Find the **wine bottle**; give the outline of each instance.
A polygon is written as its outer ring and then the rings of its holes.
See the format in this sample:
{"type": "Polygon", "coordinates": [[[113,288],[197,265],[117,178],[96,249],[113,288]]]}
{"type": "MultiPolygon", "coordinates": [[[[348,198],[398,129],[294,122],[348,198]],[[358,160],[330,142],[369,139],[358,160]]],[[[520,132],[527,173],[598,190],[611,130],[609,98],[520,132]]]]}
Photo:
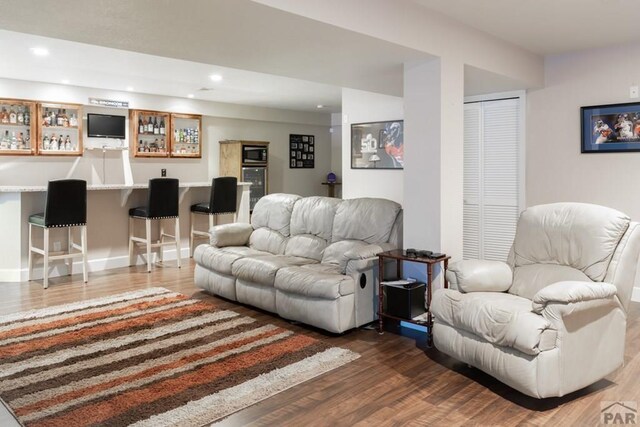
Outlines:
{"type": "Polygon", "coordinates": [[[11,106],[9,114],[9,123],[12,124],[17,124],[17,115],[15,111],[13,106],[11,106]]]}
{"type": "Polygon", "coordinates": [[[159,125],[156,117],[154,120],[154,126],[153,131],[154,135],[159,135],[159,125]]]}
{"type": "Polygon", "coordinates": [[[140,116],[138,125],[139,127],[139,133],[142,134],[143,134],[145,129],[144,126],[142,118],[142,116],[140,116]]]}
{"type": "Polygon", "coordinates": [[[26,126],[30,126],[30,108],[27,107],[24,114],[24,125],[26,126]]]}
{"type": "Polygon", "coordinates": [[[160,135],[164,135],[166,134],[166,130],[164,118],[162,118],[161,121],[159,131],[160,131],[160,135]]]}
{"type": "Polygon", "coordinates": [[[147,127],[147,132],[153,134],[154,124],[153,126],[153,121],[152,117],[149,117],[149,119],[147,127]]]}

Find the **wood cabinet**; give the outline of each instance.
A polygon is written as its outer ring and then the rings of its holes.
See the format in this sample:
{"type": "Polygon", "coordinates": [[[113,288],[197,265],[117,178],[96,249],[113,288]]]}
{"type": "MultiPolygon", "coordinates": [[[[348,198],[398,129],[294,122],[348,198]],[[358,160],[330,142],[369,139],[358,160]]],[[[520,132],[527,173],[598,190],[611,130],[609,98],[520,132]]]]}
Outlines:
{"type": "Polygon", "coordinates": [[[82,106],[78,104],[40,103],[37,106],[37,116],[34,118],[37,123],[37,151],[39,155],[60,156],[81,156],[83,153],[83,142],[82,121],[83,115],[82,106]]]}
{"type": "Polygon", "coordinates": [[[170,156],[176,158],[201,158],[202,154],[202,115],[171,113],[171,133],[170,156]]]}
{"type": "Polygon", "coordinates": [[[134,157],[168,157],[170,144],[169,137],[171,133],[171,117],[170,113],[147,110],[130,110],[130,148],[131,152],[134,157]]]}
{"type": "Polygon", "coordinates": [[[37,108],[35,102],[15,99],[0,99],[0,155],[31,155],[36,154],[37,128],[37,108]]]}
{"type": "Polygon", "coordinates": [[[259,199],[268,193],[268,148],[269,142],[263,141],[245,141],[227,140],[225,141],[220,141],[220,161],[219,172],[220,176],[234,176],[240,181],[247,182],[251,182],[250,193],[250,212],[259,199]]]}

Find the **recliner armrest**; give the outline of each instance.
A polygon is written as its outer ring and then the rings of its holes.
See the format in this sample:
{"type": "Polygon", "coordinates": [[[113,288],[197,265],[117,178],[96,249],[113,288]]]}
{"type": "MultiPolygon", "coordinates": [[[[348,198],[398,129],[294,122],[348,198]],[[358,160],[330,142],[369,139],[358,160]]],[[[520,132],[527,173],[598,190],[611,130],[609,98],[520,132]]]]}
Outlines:
{"type": "Polygon", "coordinates": [[[532,311],[538,314],[542,313],[548,304],[555,303],[567,304],[583,302],[595,300],[602,300],[613,299],[617,293],[617,288],[613,285],[608,283],[600,282],[564,281],[560,281],[547,286],[542,289],[535,294],[532,303],[532,311]]]}
{"type": "Polygon", "coordinates": [[[247,223],[232,223],[230,224],[225,224],[212,227],[210,231],[211,236],[210,241],[211,245],[216,247],[237,246],[246,246],[249,242],[249,238],[253,231],[253,227],[247,223]]]}
{"type": "Polygon", "coordinates": [[[379,244],[371,244],[353,249],[346,251],[344,255],[347,259],[352,260],[361,260],[371,258],[375,258],[378,253],[390,250],[395,248],[395,246],[389,243],[381,243],[379,244]]]}
{"type": "Polygon", "coordinates": [[[506,263],[498,261],[476,260],[463,260],[451,264],[446,273],[446,277],[452,288],[464,293],[475,292],[505,292],[511,287],[513,275],[511,269],[506,263]]]}

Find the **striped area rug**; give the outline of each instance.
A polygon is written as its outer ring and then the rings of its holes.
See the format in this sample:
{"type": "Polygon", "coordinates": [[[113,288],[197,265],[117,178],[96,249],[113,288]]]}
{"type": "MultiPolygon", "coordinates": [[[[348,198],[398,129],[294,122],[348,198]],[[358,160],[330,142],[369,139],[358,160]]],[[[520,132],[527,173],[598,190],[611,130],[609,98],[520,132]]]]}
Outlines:
{"type": "Polygon", "coordinates": [[[210,423],[295,385],[359,358],[356,353],[327,345],[315,339],[271,325],[265,325],[231,311],[216,310],[209,304],[163,288],[153,288],[97,299],[0,317],[0,397],[22,423],[27,426],[181,426],[198,426],[210,423]]]}

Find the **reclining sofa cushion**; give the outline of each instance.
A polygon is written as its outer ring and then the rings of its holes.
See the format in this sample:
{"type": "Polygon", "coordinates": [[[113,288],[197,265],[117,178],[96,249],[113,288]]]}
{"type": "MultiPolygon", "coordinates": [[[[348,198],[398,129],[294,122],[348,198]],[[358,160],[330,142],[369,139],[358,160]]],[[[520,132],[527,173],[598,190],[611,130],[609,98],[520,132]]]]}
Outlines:
{"type": "Polygon", "coordinates": [[[300,200],[295,203],[291,217],[290,234],[291,235],[286,244],[285,251],[285,255],[297,256],[309,258],[320,261],[324,250],[331,239],[332,227],[337,207],[343,202],[339,199],[324,197],[308,197],[300,200]]]}
{"type": "Polygon", "coordinates": [[[370,245],[364,241],[354,240],[344,240],[330,244],[324,251],[321,261],[322,264],[327,264],[332,265],[338,269],[338,271],[344,274],[346,270],[348,262],[351,260],[347,255],[348,253],[352,253],[365,248],[370,245]]]}
{"type": "Polygon", "coordinates": [[[342,296],[350,295],[355,292],[355,285],[352,277],[341,274],[335,266],[323,264],[313,264],[296,267],[291,267],[280,269],[276,275],[275,288],[288,293],[300,295],[313,298],[328,299],[336,299],[342,296]]]}
{"type": "Polygon", "coordinates": [[[431,308],[436,319],[440,322],[475,335],[494,345],[512,348],[529,355],[535,356],[541,352],[555,348],[557,335],[549,320],[531,311],[531,300],[507,293],[487,292],[476,292],[465,294],[449,289],[442,289],[434,294],[431,308]]]}
{"type": "Polygon", "coordinates": [[[238,279],[266,286],[274,286],[276,274],[281,268],[304,265],[317,262],[306,258],[269,254],[253,257],[247,257],[236,260],[233,264],[231,270],[233,275],[238,279]]]}
{"type": "Polygon", "coordinates": [[[275,193],[263,197],[256,203],[251,219],[251,224],[254,230],[250,237],[249,243],[250,247],[257,250],[264,251],[274,254],[283,254],[285,249],[286,241],[290,234],[290,222],[294,204],[302,197],[296,195],[275,193]]]}
{"type": "Polygon", "coordinates": [[[361,198],[342,201],[337,209],[333,224],[332,238],[332,242],[336,242],[344,240],[359,240],[368,243],[384,243],[388,242],[393,228],[397,218],[401,211],[401,206],[393,201],[382,199],[361,198]]]}
{"type": "Polygon", "coordinates": [[[217,247],[236,246],[246,246],[253,231],[253,227],[249,224],[243,223],[232,223],[228,224],[224,224],[213,227],[210,231],[210,244],[217,247]]]}
{"type": "Polygon", "coordinates": [[[199,245],[194,252],[194,259],[196,263],[209,269],[227,275],[231,275],[234,262],[242,258],[249,256],[253,257],[267,255],[271,253],[255,250],[245,246],[231,246],[220,248],[209,245],[199,245]]]}
{"type": "Polygon", "coordinates": [[[605,207],[580,203],[556,203],[528,208],[520,216],[510,258],[516,279],[509,292],[514,294],[531,298],[541,289],[553,282],[564,280],[585,280],[581,275],[569,275],[565,270],[556,269],[557,277],[544,270],[549,265],[565,266],[579,271],[591,281],[603,281],[615,250],[630,224],[630,218],[619,211],[605,207]],[[519,279],[517,269],[526,266],[532,266],[525,280],[519,279]]]}

